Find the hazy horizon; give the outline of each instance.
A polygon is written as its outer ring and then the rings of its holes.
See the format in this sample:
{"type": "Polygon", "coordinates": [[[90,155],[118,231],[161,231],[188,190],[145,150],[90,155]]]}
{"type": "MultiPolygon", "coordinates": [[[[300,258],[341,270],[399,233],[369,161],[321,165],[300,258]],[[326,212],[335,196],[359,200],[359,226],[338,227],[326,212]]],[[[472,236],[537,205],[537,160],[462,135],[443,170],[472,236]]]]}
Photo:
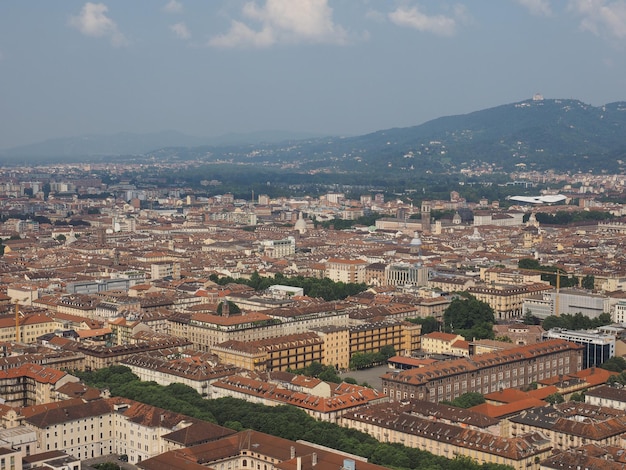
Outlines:
{"type": "Polygon", "coordinates": [[[546,98],[577,99],[595,106],[626,99],[626,62],[623,58],[626,36],[626,0],[572,0],[565,2],[542,0],[513,0],[494,2],[331,0],[218,0],[207,2],[176,0],[124,2],[120,0],[51,2],[36,0],[29,2],[4,2],[0,4],[0,150],[52,139],[86,135],[141,134],[174,131],[202,138],[273,131],[318,135],[359,135],[383,129],[418,125],[435,118],[466,113],[528,99],[538,92],[546,98]]]}

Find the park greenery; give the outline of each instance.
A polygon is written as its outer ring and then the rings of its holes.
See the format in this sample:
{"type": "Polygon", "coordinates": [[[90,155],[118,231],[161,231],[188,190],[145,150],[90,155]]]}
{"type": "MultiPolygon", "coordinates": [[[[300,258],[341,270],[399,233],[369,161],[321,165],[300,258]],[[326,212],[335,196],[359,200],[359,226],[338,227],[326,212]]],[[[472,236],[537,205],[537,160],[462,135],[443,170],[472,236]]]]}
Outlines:
{"type": "Polygon", "coordinates": [[[417,449],[397,444],[383,443],[362,432],[341,427],[335,424],[314,419],[298,408],[286,405],[271,407],[232,398],[224,398],[212,400],[203,399],[195,390],[183,384],[159,385],[154,382],[142,382],[125,366],[113,366],[108,368],[85,372],[75,372],[84,382],[93,387],[109,389],[112,396],[124,397],[221,425],[238,431],[246,429],[250,429],[291,440],[303,440],[365,457],[372,463],[400,470],[510,470],[511,467],[497,464],[480,464],[466,457],[457,457],[451,460],[417,449]]]}
{"type": "Polygon", "coordinates": [[[551,225],[567,225],[590,221],[594,222],[598,221],[602,221],[614,218],[612,213],[594,210],[589,211],[577,211],[573,212],[569,211],[556,211],[556,214],[539,212],[535,214],[536,219],[540,224],[551,225]]]}
{"type": "Polygon", "coordinates": [[[468,392],[450,401],[445,400],[440,402],[440,403],[456,407],[465,409],[485,403],[485,399],[483,395],[477,392],[468,392]]]}
{"type": "Polygon", "coordinates": [[[476,339],[494,339],[493,327],[495,320],[494,311],[487,303],[480,301],[470,294],[465,293],[461,293],[453,300],[444,312],[443,318],[444,322],[444,331],[450,333],[459,334],[469,341],[476,339]]]}
{"type": "Polygon", "coordinates": [[[272,277],[262,277],[255,271],[250,277],[250,279],[234,279],[230,277],[221,277],[215,274],[209,276],[210,280],[220,285],[224,286],[231,283],[242,284],[249,286],[258,291],[263,291],[276,284],[303,288],[305,295],[315,298],[322,298],[327,301],[341,300],[352,295],[355,295],[367,289],[367,285],[360,283],[351,283],[335,282],[327,278],[320,279],[300,276],[292,277],[287,277],[279,273],[276,274],[272,277]]]}
{"type": "Polygon", "coordinates": [[[608,371],[620,373],[626,371],[626,358],[619,356],[615,356],[605,361],[600,367],[608,371]]]}
{"type": "Polygon", "coordinates": [[[320,226],[326,229],[333,228],[336,230],[345,230],[353,228],[355,226],[371,226],[375,224],[376,220],[383,217],[383,215],[376,213],[371,213],[371,214],[362,216],[357,218],[353,220],[337,218],[327,221],[319,222],[315,219],[313,219],[314,225],[316,228],[320,226]]]}
{"type": "Polygon", "coordinates": [[[396,355],[396,352],[394,347],[390,345],[385,345],[377,352],[356,352],[351,356],[349,364],[350,369],[356,370],[363,369],[386,363],[388,359],[396,355]]]}
{"type": "Polygon", "coordinates": [[[543,320],[542,326],[545,331],[549,330],[553,328],[559,328],[573,330],[593,329],[602,326],[611,324],[612,322],[610,314],[605,312],[595,318],[590,318],[580,312],[573,314],[564,314],[557,316],[555,315],[549,316],[543,320]]]}
{"type": "Polygon", "coordinates": [[[434,332],[440,330],[440,324],[435,317],[427,317],[423,318],[407,318],[407,322],[408,321],[412,323],[419,324],[422,326],[421,333],[422,335],[434,332]]]}
{"type": "Polygon", "coordinates": [[[315,360],[306,367],[301,369],[294,370],[290,370],[289,372],[310,377],[314,377],[319,379],[323,381],[334,383],[341,383],[342,380],[334,366],[325,366],[315,360]]]}
{"type": "Polygon", "coordinates": [[[563,395],[557,392],[545,397],[545,401],[550,404],[559,404],[565,402],[563,395]]]}

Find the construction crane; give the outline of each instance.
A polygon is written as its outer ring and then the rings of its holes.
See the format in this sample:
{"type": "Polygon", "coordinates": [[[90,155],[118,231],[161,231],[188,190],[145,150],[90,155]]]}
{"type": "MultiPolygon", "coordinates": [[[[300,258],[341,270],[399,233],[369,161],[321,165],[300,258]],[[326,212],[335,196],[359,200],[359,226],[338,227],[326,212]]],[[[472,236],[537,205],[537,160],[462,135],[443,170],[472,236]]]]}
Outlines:
{"type": "Polygon", "coordinates": [[[560,316],[559,307],[559,297],[561,276],[565,275],[570,279],[571,275],[567,273],[562,271],[560,268],[556,267],[554,272],[547,271],[538,269],[524,268],[517,268],[521,271],[525,271],[534,272],[546,275],[550,275],[554,274],[556,277],[555,287],[556,289],[554,307],[554,312],[555,316],[560,316]]]}

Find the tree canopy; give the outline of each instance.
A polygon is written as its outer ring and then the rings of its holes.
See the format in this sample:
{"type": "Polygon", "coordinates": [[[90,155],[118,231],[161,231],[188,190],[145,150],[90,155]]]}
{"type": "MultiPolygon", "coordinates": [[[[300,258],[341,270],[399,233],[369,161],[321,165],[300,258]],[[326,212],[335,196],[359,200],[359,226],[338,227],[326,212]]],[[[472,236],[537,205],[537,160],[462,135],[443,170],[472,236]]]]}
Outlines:
{"type": "Polygon", "coordinates": [[[496,464],[480,464],[466,457],[457,457],[451,460],[414,448],[406,447],[400,444],[381,443],[371,436],[356,430],[343,428],[333,423],[316,420],[295,406],[282,406],[270,407],[233,398],[224,398],[213,400],[203,399],[193,388],[180,384],[173,384],[165,387],[152,382],[141,382],[127,367],[115,366],[96,371],[75,373],[89,385],[103,388],[108,387],[113,396],[122,396],[166,409],[213,422],[236,430],[251,429],[291,440],[303,440],[365,457],[373,463],[401,470],[510,470],[512,467],[496,464]]]}
{"type": "Polygon", "coordinates": [[[492,329],[495,322],[494,310],[487,303],[480,301],[471,295],[467,294],[454,299],[443,314],[445,331],[463,335],[466,340],[479,339],[494,339],[494,334],[492,329]]]}

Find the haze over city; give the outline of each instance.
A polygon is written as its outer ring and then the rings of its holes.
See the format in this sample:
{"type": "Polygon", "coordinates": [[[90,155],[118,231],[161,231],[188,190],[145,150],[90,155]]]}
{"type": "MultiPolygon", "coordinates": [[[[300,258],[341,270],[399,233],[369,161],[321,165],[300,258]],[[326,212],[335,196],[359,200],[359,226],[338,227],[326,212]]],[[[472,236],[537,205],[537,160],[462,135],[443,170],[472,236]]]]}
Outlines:
{"type": "Polygon", "coordinates": [[[549,98],[574,98],[596,106],[624,99],[626,64],[623,57],[626,32],[626,2],[604,0],[556,2],[545,0],[509,0],[500,2],[277,0],[191,2],[185,1],[132,2],[108,0],[101,2],[68,1],[1,2],[0,11],[0,150],[52,138],[83,135],[174,130],[202,137],[270,130],[277,130],[324,135],[355,135],[388,128],[415,125],[442,116],[460,114],[525,99],[538,92],[549,98]]]}

